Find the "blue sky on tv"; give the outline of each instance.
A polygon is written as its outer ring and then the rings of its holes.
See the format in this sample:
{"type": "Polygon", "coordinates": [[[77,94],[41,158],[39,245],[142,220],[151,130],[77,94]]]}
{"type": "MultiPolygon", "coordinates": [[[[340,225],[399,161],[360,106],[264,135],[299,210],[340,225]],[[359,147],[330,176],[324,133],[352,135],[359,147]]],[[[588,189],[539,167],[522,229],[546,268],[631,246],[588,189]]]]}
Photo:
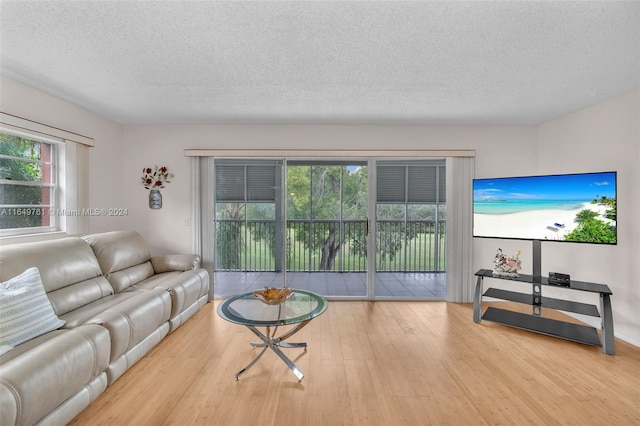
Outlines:
{"type": "Polygon", "coordinates": [[[616,198],[616,172],[611,172],[597,173],[520,177],[508,178],[480,179],[474,180],[474,201],[514,200],[585,200],[589,201],[604,196],[611,198],[616,198]]]}

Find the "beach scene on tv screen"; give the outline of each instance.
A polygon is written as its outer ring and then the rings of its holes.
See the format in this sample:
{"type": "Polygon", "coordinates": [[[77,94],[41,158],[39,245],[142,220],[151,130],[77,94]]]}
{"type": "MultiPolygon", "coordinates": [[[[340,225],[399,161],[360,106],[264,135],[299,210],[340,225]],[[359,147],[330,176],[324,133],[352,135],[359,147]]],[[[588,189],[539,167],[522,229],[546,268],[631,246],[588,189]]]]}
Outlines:
{"type": "Polygon", "coordinates": [[[616,173],[612,172],[579,174],[486,179],[477,179],[473,181],[474,236],[480,237],[534,239],[613,244],[617,243],[616,200],[616,173]]]}

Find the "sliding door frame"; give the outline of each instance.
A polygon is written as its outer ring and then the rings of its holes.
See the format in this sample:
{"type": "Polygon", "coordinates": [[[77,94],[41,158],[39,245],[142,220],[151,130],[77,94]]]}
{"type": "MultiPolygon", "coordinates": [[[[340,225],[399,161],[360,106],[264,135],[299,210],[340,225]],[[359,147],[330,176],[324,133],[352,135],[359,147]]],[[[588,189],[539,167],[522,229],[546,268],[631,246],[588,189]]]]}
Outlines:
{"type": "MultiPolygon", "coordinates": [[[[475,150],[314,150],[298,149],[292,150],[282,149],[185,149],[184,155],[188,157],[204,157],[193,162],[195,171],[192,175],[194,187],[192,194],[194,201],[192,208],[193,230],[192,240],[195,252],[202,257],[202,263],[212,278],[215,255],[214,238],[210,232],[213,224],[202,220],[213,212],[211,190],[216,187],[212,176],[214,159],[226,158],[249,159],[288,159],[331,160],[348,158],[361,161],[367,161],[369,178],[368,195],[369,236],[376,235],[375,203],[370,200],[376,200],[376,161],[393,159],[406,160],[426,159],[435,157],[442,158],[475,158],[475,150]]],[[[461,278],[456,273],[456,282],[452,284],[447,273],[447,295],[446,300],[456,302],[467,302],[472,277],[468,277],[463,273],[461,278]],[[457,289],[448,289],[453,284],[457,289]]],[[[367,256],[367,300],[374,300],[376,255],[367,256]]],[[[368,238],[367,247],[369,253],[375,253],[375,238],[368,238]]],[[[447,236],[449,251],[450,242],[459,244],[459,238],[450,238],[448,231],[447,236]]],[[[214,299],[214,283],[213,278],[209,298],[214,299]]],[[[447,180],[447,193],[452,192],[452,184],[447,180]]],[[[452,171],[447,160],[447,177],[451,176],[452,171]]],[[[467,253],[471,253],[471,247],[463,248],[467,253]]],[[[472,265],[464,265],[464,271],[468,270],[472,265]]],[[[468,263],[470,255],[465,255],[465,262],[468,263]]],[[[471,166],[471,178],[473,175],[473,166],[471,166]]],[[[466,222],[464,228],[469,228],[466,222]]],[[[446,197],[449,204],[450,197],[446,197]]],[[[449,271],[449,264],[445,269],[449,271]]]]}

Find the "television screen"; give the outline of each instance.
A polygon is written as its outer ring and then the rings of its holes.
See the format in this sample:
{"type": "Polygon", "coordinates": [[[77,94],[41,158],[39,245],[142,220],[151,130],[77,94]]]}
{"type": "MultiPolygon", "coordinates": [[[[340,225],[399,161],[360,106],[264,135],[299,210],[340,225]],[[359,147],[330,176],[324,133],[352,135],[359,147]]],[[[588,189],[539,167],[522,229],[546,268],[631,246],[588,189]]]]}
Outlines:
{"type": "Polygon", "coordinates": [[[474,237],[481,237],[580,242],[606,244],[617,244],[616,201],[617,201],[616,172],[600,172],[594,173],[478,179],[473,180],[473,227],[474,237]]]}

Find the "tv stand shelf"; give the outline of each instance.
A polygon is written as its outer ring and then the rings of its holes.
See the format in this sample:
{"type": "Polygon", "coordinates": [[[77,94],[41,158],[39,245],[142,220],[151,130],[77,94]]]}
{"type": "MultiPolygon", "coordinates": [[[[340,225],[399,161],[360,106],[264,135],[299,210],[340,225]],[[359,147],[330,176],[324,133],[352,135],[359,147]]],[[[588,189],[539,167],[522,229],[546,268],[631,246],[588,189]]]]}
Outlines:
{"type": "Polygon", "coordinates": [[[611,291],[607,285],[577,281],[571,281],[570,287],[560,287],[565,289],[585,292],[598,293],[600,297],[600,312],[595,305],[542,296],[542,286],[558,287],[548,283],[547,277],[535,277],[531,275],[522,275],[512,278],[494,276],[491,270],[482,269],[475,273],[477,277],[474,302],[474,322],[479,323],[482,319],[526,330],[594,346],[602,346],[604,353],[614,354],[613,320],[610,301],[611,291]],[[597,317],[601,317],[602,344],[596,328],[592,327],[548,318],[541,316],[542,308],[547,308],[597,317]],[[522,313],[494,307],[489,307],[481,317],[482,297],[489,297],[533,306],[532,314],[522,313]],[[494,288],[489,288],[483,293],[483,278],[490,278],[514,282],[531,284],[532,288],[531,294],[494,288]]]}
{"type": "MultiPolygon", "coordinates": [[[[598,309],[595,305],[544,297],[541,297],[541,306],[543,307],[597,317],[600,316],[598,309]]],[[[484,294],[483,296],[512,301],[525,304],[531,304],[532,300],[532,295],[493,288],[489,288],[484,294]]]]}

